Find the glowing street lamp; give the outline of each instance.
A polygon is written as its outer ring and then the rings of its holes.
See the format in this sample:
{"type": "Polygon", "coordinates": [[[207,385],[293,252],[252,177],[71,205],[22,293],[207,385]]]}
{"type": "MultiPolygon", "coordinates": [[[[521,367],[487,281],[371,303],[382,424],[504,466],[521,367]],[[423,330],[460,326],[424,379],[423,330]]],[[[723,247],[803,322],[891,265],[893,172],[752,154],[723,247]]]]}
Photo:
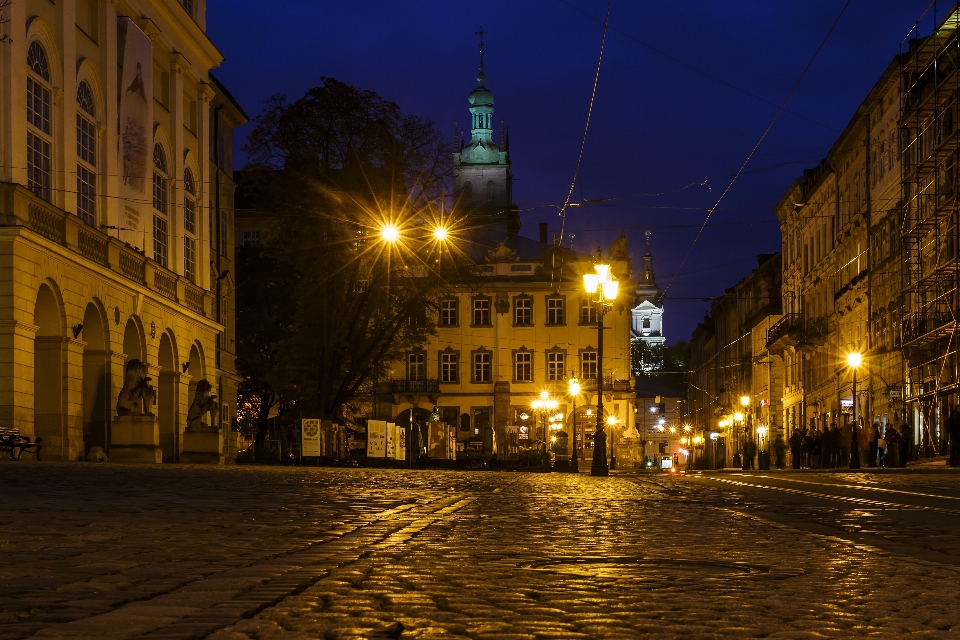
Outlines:
{"type": "Polygon", "coordinates": [[[434,239],[438,241],[442,241],[446,240],[448,236],[448,232],[446,228],[442,227],[436,227],[433,232],[434,239]]]}
{"type": "Polygon", "coordinates": [[[860,469],[858,438],[857,407],[857,371],[862,363],[862,355],[857,352],[852,352],[847,355],[847,362],[853,373],[853,393],[852,397],[853,407],[853,422],[852,431],[851,454],[849,465],[851,469],[860,469]]]}
{"type": "Polygon", "coordinates": [[[572,400],[573,410],[572,436],[571,440],[573,449],[572,453],[571,468],[572,472],[579,473],[578,462],[578,444],[576,428],[577,424],[576,403],[577,396],[580,394],[581,389],[578,378],[574,377],[568,381],[568,391],[572,400]]]}
{"type": "Polygon", "coordinates": [[[396,242],[400,236],[400,232],[397,226],[391,223],[388,223],[381,228],[380,235],[382,240],[391,243],[396,242]]]}
{"type": "MultiPolygon", "coordinates": [[[[599,476],[607,476],[609,472],[606,453],[606,435],[603,422],[603,319],[610,301],[616,300],[619,283],[611,277],[610,266],[605,264],[598,264],[593,266],[596,273],[584,273],[583,278],[585,291],[591,295],[599,295],[595,301],[599,307],[597,317],[598,337],[597,360],[597,398],[597,408],[596,429],[594,437],[594,449],[590,475],[599,476]]],[[[611,460],[615,465],[615,457],[611,460]]]]}

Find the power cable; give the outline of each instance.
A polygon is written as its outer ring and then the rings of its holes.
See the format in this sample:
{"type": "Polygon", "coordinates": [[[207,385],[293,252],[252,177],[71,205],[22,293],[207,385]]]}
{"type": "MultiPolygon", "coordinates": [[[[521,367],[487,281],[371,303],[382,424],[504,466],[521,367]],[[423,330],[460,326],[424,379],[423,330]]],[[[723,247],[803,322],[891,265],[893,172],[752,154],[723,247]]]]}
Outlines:
{"type": "Polygon", "coordinates": [[[847,0],[840,12],[806,66],[793,86],[764,132],[756,143],[739,169],[722,193],[714,205],[709,209],[702,225],[674,275],[663,291],[664,295],[667,292],[692,252],[697,242],[701,236],[712,214],[723,200],[754,155],[782,113],[837,25],[852,1],[847,0]]]}
{"type": "Polygon", "coordinates": [[[568,207],[577,183],[593,109],[597,88],[609,22],[612,0],[608,0],[608,4],[607,9],[597,66],[589,104],[587,116],[576,166],[572,182],[566,198],[559,214],[561,218],[561,228],[559,240],[559,244],[562,245],[565,226],[565,214],[568,207]]]}

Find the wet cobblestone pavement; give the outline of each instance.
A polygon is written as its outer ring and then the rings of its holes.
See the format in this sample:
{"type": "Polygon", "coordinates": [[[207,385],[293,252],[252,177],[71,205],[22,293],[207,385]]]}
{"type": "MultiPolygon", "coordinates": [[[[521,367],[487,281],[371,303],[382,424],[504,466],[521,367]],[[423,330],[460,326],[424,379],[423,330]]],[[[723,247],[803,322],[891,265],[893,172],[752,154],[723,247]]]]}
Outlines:
{"type": "Polygon", "coordinates": [[[957,637],[960,633],[960,475],[948,472],[923,474],[707,473],[681,477],[627,473],[603,479],[585,475],[231,467],[209,468],[0,462],[0,638],[214,638],[218,640],[321,638],[535,638],[733,637],[801,638],[873,636],[957,637]]]}

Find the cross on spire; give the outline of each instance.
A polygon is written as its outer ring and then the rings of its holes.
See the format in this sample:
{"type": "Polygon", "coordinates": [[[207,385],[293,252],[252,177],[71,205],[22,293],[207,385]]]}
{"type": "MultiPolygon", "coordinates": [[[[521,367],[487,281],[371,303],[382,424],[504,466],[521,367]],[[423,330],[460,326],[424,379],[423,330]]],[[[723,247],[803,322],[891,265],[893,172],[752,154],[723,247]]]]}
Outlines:
{"type": "Polygon", "coordinates": [[[479,50],[482,58],[483,48],[483,36],[489,34],[489,32],[484,31],[481,24],[479,31],[474,33],[479,36],[479,50]]]}

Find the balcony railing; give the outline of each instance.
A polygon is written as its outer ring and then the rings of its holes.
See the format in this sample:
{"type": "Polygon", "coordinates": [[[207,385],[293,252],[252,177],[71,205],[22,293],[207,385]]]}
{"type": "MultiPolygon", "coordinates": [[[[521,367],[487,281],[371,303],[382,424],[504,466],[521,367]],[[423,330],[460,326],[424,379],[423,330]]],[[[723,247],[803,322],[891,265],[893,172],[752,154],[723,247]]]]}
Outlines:
{"type": "Polygon", "coordinates": [[[134,248],[87,224],[77,216],[68,213],[40,199],[20,185],[9,183],[0,183],[0,225],[25,227],[47,240],[59,245],[136,284],[147,288],[175,302],[180,302],[191,311],[206,316],[206,309],[211,307],[212,295],[150,259],[134,248]]]}
{"type": "Polygon", "coordinates": [[[439,381],[435,379],[414,380],[400,379],[393,379],[391,382],[393,393],[437,393],[439,390],[439,381]]]}
{"type": "Polygon", "coordinates": [[[802,323],[800,313],[793,313],[791,314],[786,314],[769,329],[767,335],[767,347],[772,348],[780,346],[794,346],[801,339],[802,323]]]}

